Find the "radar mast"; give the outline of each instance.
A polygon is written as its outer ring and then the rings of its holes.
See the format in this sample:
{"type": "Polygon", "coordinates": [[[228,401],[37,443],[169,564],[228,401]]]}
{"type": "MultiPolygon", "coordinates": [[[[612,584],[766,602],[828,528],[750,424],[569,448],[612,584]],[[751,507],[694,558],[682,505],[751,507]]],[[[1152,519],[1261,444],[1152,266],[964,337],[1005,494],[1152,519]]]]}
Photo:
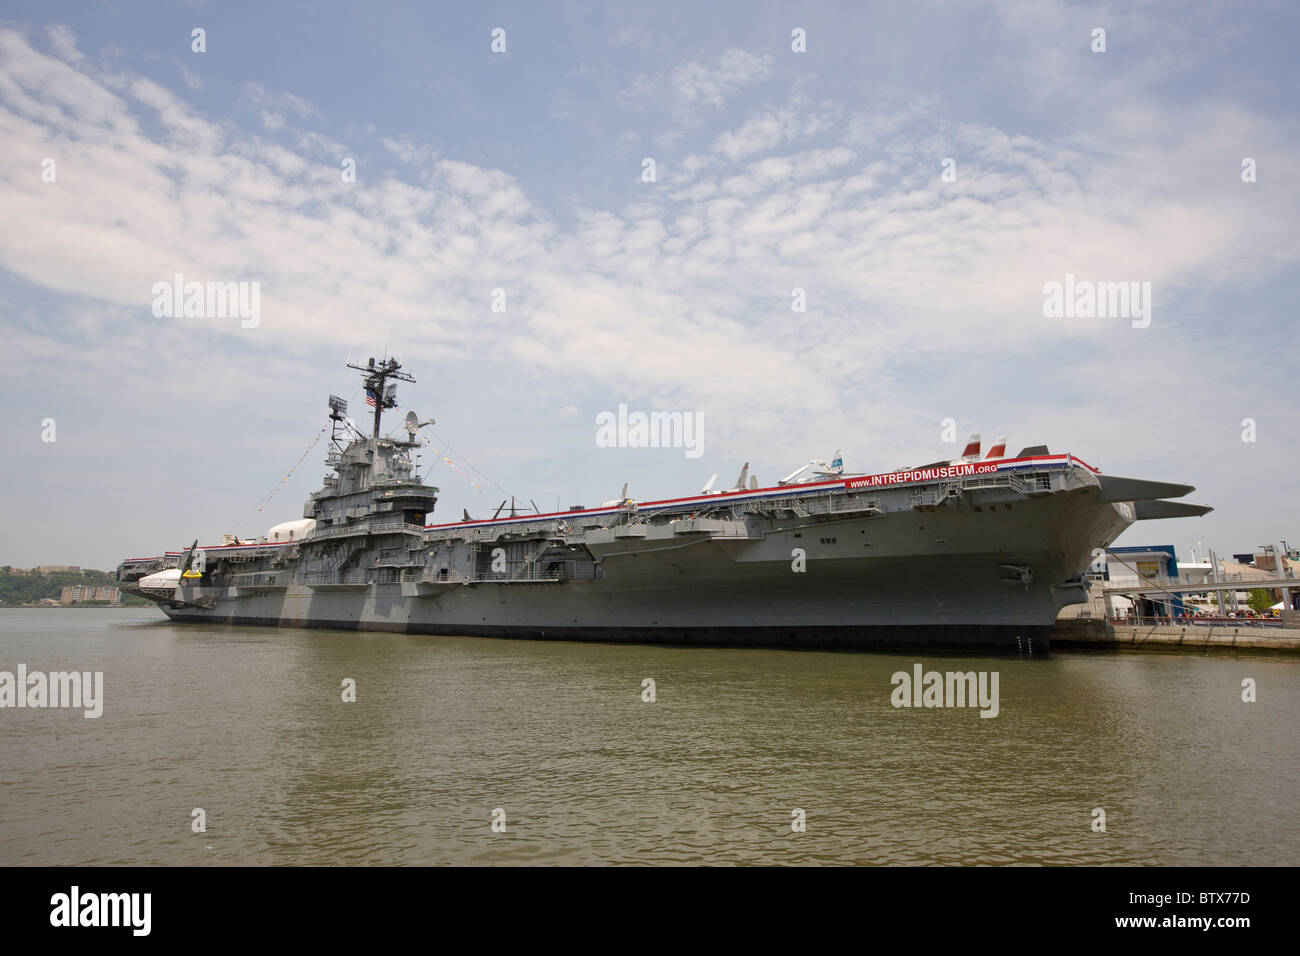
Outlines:
{"type": "Polygon", "coordinates": [[[347,366],[363,373],[368,404],[374,404],[373,438],[378,439],[380,435],[380,425],[383,410],[397,407],[396,388],[396,381],[415,383],[414,377],[401,370],[401,365],[395,357],[382,359],[377,362],[372,356],[365,366],[348,362],[347,366]]]}

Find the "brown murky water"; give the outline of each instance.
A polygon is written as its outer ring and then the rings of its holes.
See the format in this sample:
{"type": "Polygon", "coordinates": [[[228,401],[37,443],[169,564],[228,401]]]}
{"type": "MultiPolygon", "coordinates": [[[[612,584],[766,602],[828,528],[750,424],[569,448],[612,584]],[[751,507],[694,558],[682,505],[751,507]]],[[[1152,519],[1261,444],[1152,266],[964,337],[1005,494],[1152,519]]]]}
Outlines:
{"type": "Polygon", "coordinates": [[[1300,864],[1300,745],[1300,659],[1247,653],[1058,653],[1048,659],[929,657],[905,654],[645,647],[173,625],[152,610],[0,610],[0,669],[104,671],[104,716],[85,720],[80,710],[0,709],[0,864],[654,864],[1300,864]],[[999,714],[987,720],[975,709],[895,709],[890,675],[921,662],[927,669],[999,672],[999,714]],[[1257,681],[1258,702],[1242,703],[1243,678],[1257,681]],[[192,833],[191,812],[206,811],[207,833],[192,833]],[[356,680],[357,702],[341,701],[343,679],[356,680]],[[642,680],[655,680],[657,701],[642,702],[642,680]],[[1093,809],[1106,810],[1106,833],[1093,832],[1093,809]],[[806,811],[806,833],[790,829],[795,808],[806,811]],[[495,808],[505,812],[506,833],[491,828],[495,808]]]}

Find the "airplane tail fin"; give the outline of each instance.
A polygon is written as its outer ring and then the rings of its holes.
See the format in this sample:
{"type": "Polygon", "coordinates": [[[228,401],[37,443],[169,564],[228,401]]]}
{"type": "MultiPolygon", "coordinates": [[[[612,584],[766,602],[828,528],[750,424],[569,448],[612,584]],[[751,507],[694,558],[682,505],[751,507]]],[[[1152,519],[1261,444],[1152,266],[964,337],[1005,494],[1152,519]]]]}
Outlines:
{"type": "Polygon", "coordinates": [[[965,458],[979,458],[981,443],[981,437],[979,433],[975,433],[970,438],[965,448],[960,457],[965,458]]]}
{"type": "Polygon", "coordinates": [[[1005,457],[1007,436],[999,436],[985,457],[985,460],[993,459],[997,459],[1005,457]]]}
{"type": "Polygon", "coordinates": [[[183,578],[189,572],[197,546],[197,537],[190,547],[183,554],[179,565],[179,569],[183,578]]]}

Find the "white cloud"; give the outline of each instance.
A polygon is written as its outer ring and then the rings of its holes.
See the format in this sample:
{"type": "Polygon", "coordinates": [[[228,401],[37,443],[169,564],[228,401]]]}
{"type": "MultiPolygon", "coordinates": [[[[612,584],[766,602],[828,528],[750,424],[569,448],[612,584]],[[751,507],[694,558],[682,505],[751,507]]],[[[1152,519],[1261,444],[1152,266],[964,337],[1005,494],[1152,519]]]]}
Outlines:
{"type": "Polygon", "coordinates": [[[729,95],[766,77],[771,72],[772,56],[754,54],[738,49],[728,49],[720,55],[715,65],[711,66],[697,61],[676,68],[671,75],[671,84],[676,93],[686,104],[713,107],[721,107],[729,95]]]}
{"type": "Polygon", "coordinates": [[[83,55],[78,49],[73,31],[65,25],[52,25],[47,28],[47,35],[51,45],[60,58],[71,63],[76,63],[84,59],[83,55]]]}
{"type": "Polygon", "coordinates": [[[200,76],[187,68],[184,64],[176,61],[182,75],[183,82],[192,90],[201,90],[203,87],[203,82],[200,76]]]}
{"type": "Polygon", "coordinates": [[[717,137],[710,148],[732,162],[758,152],[768,150],[793,138],[800,130],[803,120],[790,109],[779,113],[766,113],[750,118],[739,130],[725,132],[717,137]]]}
{"type": "Polygon", "coordinates": [[[244,94],[254,106],[269,108],[284,112],[291,112],[303,119],[320,116],[314,105],[305,99],[287,91],[270,90],[255,82],[247,82],[244,87],[244,94]]]}
{"type": "Polygon", "coordinates": [[[615,47],[630,46],[641,48],[645,48],[649,46],[653,38],[652,34],[647,28],[637,25],[619,28],[614,34],[611,41],[615,47]]]}
{"type": "Polygon", "coordinates": [[[636,74],[630,78],[628,87],[620,93],[619,98],[622,103],[631,103],[652,93],[658,81],[656,77],[646,74],[636,74]]]}
{"type": "Polygon", "coordinates": [[[426,143],[420,143],[408,136],[400,137],[382,137],[381,141],[385,148],[403,162],[409,165],[422,168],[429,166],[435,162],[440,154],[437,146],[426,143]]]}

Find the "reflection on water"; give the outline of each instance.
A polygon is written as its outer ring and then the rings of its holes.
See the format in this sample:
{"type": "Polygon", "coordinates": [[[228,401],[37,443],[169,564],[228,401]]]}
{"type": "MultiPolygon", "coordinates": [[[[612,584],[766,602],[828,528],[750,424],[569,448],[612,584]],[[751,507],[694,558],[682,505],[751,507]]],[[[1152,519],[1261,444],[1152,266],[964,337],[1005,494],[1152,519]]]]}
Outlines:
{"type": "Polygon", "coordinates": [[[654,863],[855,864],[1294,864],[1300,861],[1300,812],[1292,791],[1300,765],[1294,730],[1300,717],[1300,660],[1238,653],[1058,653],[1048,660],[871,653],[652,647],[173,625],[151,610],[0,610],[0,670],[103,670],[105,715],[92,721],[75,711],[0,710],[0,864],[654,863]],[[1001,712],[982,720],[977,709],[894,709],[890,676],[918,662],[934,670],[998,670],[1001,712]],[[1241,681],[1257,681],[1258,703],[1241,702],[1241,681]],[[207,833],[191,833],[191,811],[206,810],[207,833]],[[794,808],[806,810],[807,833],[790,830],[794,808]],[[343,679],[356,680],[357,703],[341,701],[343,679]],[[507,833],[491,831],[492,810],[506,812],[507,833]],[[646,676],[656,680],[656,702],[640,699],[646,676]],[[1090,829],[1097,806],[1106,810],[1106,833],[1090,829]]]}

